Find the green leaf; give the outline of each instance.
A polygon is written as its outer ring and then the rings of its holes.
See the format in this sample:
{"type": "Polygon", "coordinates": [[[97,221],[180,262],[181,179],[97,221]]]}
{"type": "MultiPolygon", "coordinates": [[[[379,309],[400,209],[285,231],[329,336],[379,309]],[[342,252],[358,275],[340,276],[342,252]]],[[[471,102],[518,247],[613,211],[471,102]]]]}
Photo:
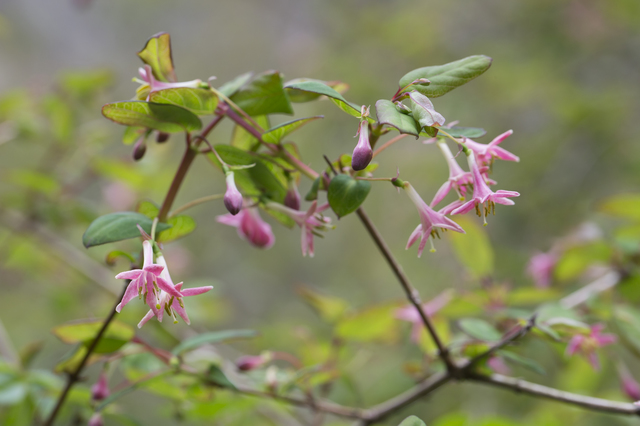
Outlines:
{"type": "Polygon", "coordinates": [[[114,266],[116,262],[116,261],[119,257],[123,257],[128,260],[132,264],[136,263],[134,257],[130,254],[126,252],[119,250],[115,250],[108,253],[105,260],[105,263],[110,266],[114,266]]]}
{"type": "Polygon", "coordinates": [[[159,207],[154,203],[150,201],[140,201],[136,207],[136,212],[140,213],[146,216],[153,221],[158,216],[159,212],[159,207]]]}
{"type": "Polygon", "coordinates": [[[502,335],[494,326],[484,320],[473,318],[465,318],[460,320],[459,321],[459,325],[463,332],[464,332],[471,337],[483,341],[492,342],[501,340],[502,335]]]}
{"type": "Polygon", "coordinates": [[[482,55],[472,56],[453,62],[437,66],[431,66],[417,69],[408,73],[400,79],[399,86],[403,88],[419,78],[426,78],[432,82],[428,85],[413,85],[408,87],[406,91],[416,90],[424,95],[432,98],[441,96],[458,87],[470,81],[483,73],[491,66],[492,58],[482,55]]]}
{"type": "MultiPolygon", "coordinates": [[[[255,152],[260,146],[260,141],[241,126],[237,125],[234,128],[230,145],[245,151],[250,151],[255,152]]],[[[270,125],[268,116],[264,115],[254,117],[254,121],[262,128],[269,128],[270,125]]]]}
{"type": "Polygon", "coordinates": [[[310,202],[316,200],[317,200],[318,193],[320,182],[320,176],[313,181],[313,182],[311,187],[309,191],[305,196],[305,200],[310,202]]]}
{"type": "Polygon", "coordinates": [[[347,89],[349,85],[339,82],[327,82],[315,79],[299,78],[300,79],[295,79],[285,83],[285,87],[290,98],[291,102],[302,103],[316,100],[322,96],[323,94],[291,88],[289,87],[299,83],[308,82],[316,82],[327,86],[339,93],[347,89]]]}
{"type": "Polygon", "coordinates": [[[59,79],[61,86],[65,92],[79,98],[88,97],[105,88],[112,84],[113,80],[113,72],[108,69],[94,69],[96,70],[73,71],[67,71],[62,74],[59,79]]]}
{"type": "MultiPolygon", "coordinates": [[[[306,81],[296,81],[288,82],[285,87],[288,91],[293,90],[300,92],[306,92],[329,97],[338,107],[348,114],[358,118],[361,118],[361,108],[359,105],[348,102],[339,92],[327,85],[319,81],[311,80],[306,81]]],[[[367,119],[370,123],[375,123],[375,120],[368,116],[367,119]]]]}
{"type": "Polygon", "coordinates": [[[70,141],[74,128],[74,120],[73,113],[68,103],[61,98],[55,95],[49,95],[43,99],[43,107],[47,114],[50,121],[50,126],[52,133],[56,140],[63,143],[67,143],[70,141]]]}
{"type": "Polygon", "coordinates": [[[420,128],[412,116],[402,113],[394,103],[388,100],[378,100],[375,105],[377,118],[379,123],[388,125],[393,127],[403,134],[410,134],[418,137],[420,133],[420,128]]]}
{"type": "Polygon", "coordinates": [[[345,300],[337,297],[325,295],[318,292],[310,286],[302,285],[297,288],[297,292],[320,316],[324,320],[330,323],[332,323],[342,318],[350,306],[345,300]]]}
{"type": "MultiPolygon", "coordinates": [[[[151,234],[152,220],[143,214],[132,212],[120,212],[105,215],[98,218],[93,221],[83,235],[83,243],[86,248],[94,246],[132,238],[140,237],[140,232],[137,227],[139,224],[147,233],[151,234]]],[[[170,228],[170,225],[163,223],[158,223],[156,229],[160,232],[170,228]]]]}
{"type": "Polygon", "coordinates": [[[450,128],[442,128],[452,136],[457,138],[466,137],[471,139],[478,138],[482,137],[482,136],[486,135],[486,130],[481,128],[469,127],[462,127],[454,126],[450,128]]]}
{"type": "Polygon", "coordinates": [[[149,101],[155,103],[166,104],[170,104],[184,108],[197,115],[208,115],[213,114],[218,104],[218,98],[211,90],[199,88],[194,88],[182,87],[180,88],[173,88],[152,92],[149,96],[149,101]]]}
{"type": "Polygon", "coordinates": [[[122,142],[126,145],[130,145],[136,142],[139,138],[143,136],[147,137],[151,130],[149,130],[144,127],[130,126],[126,126],[122,139],[122,142]]]}
{"type": "Polygon", "coordinates": [[[249,82],[253,76],[252,71],[247,73],[243,74],[226,83],[219,88],[217,90],[227,97],[231,97],[232,96],[249,82]]]}
{"type": "Polygon", "coordinates": [[[494,253],[491,244],[487,235],[483,228],[477,224],[477,222],[466,217],[456,217],[456,222],[465,230],[466,234],[461,234],[453,232],[448,232],[447,234],[451,242],[453,250],[457,258],[467,269],[469,273],[473,278],[478,279],[492,274],[494,266],[494,253]]]}
{"type": "Polygon", "coordinates": [[[560,281],[568,281],[577,278],[588,267],[595,263],[607,263],[613,255],[613,249],[607,244],[603,242],[594,242],[594,243],[573,247],[565,251],[555,267],[554,272],[555,277],[560,281]]]}
{"type": "Polygon", "coordinates": [[[337,323],[336,330],[337,335],[346,340],[357,342],[382,341],[387,342],[394,341],[398,335],[397,330],[398,322],[395,318],[394,313],[398,307],[398,303],[393,303],[370,307],[343,318],[337,323]]]}
{"type": "Polygon", "coordinates": [[[503,357],[507,360],[524,367],[538,374],[542,375],[546,375],[546,371],[539,363],[532,359],[524,357],[520,355],[510,351],[499,351],[498,354],[503,357]]]}
{"type": "Polygon", "coordinates": [[[523,287],[508,292],[506,302],[508,306],[519,305],[537,305],[541,303],[556,300],[561,296],[560,291],[554,288],[523,287]]]}
{"type": "Polygon", "coordinates": [[[167,224],[171,226],[171,228],[157,234],[157,241],[160,242],[165,243],[176,240],[189,234],[195,230],[196,226],[194,219],[189,216],[182,215],[172,217],[167,220],[167,224]]]}
{"type": "Polygon", "coordinates": [[[211,382],[215,384],[224,388],[232,389],[236,390],[236,386],[231,382],[223,371],[219,366],[212,364],[209,368],[206,378],[211,382]]]}
{"type": "Polygon", "coordinates": [[[233,95],[230,99],[250,116],[262,115],[278,113],[293,114],[293,110],[287,94],[283,87],[283,83],[282,74],[276,71],[268,71],[257,76],[248,84],[233,95]]]}
{"type": "Polygon", "coordinates": [[[636,221],[640,221],[640,194],[622,194],[614,196],[608,198],[599,206],[599,210],[605,213],[616,216],[636,221]]]}
{"type": "Polygon", "coordinates": [[[263,133],[262,138],[264,142],[270,143],[279,144],[284,137],[306,124],[317,119],[324,118],[324,116],[313,116],[315,117],[310,117],[289,121],[272,128],[263,133]]]}
{"type": "Polygon", "coordinates": [[[170,34],[162,32],[151,37],[147,42],[142,50],[137,53],[141,60],[150,66],[156,79],[165,82],[173,82],[177,81],[173,65],[171,47],[170,34]]]}
{"type": "Polygon", "coordinates": [[[635,354],[636,357],[640,358],[640,313],[638,310],[628,306],[618,306],[613,311],[614,319],[613,323],[624,345],[635,354]]]}
{"type": "MultiPolygon", "coordinates": [[[[103,325],[103,320],[85,320],[64,324],[56,327],[52,330],[53,334],[65,343],[70,344],[80,343],[87,347],[91,344],[96,335],[103,325]]],[[[117,350],[132,339],[135,335],[133,328],[128,325],[118,321],[112,321],[106,330],[94,351],[96,353],[110,353],[117,350]]]]}
{"type": "Polygon", "coordinates": [[[422,420],[417,417],[412,415],[403,420],[399,425],[400,426],[426,426],[426,425],[422,420]]]}
{"type": "Polygon", "coordinates": [[[102,113],[105,117],[119,124],[130,126],[137,126],[155,129],[166,133],[184,132],[198,131],[202,126],[200,119],[193,113],[183,108],[173,105],[166,104],[150,103],[143,101],[125,101],[121,102],[110,103],[103,106],[102,113]]]}
{"type": "Polygon", "coordinates": [[[341,174],[333,178],[330,183],[328,189],[328,203],[339,218],[353,212],[363,203],[371,189],[371,185],[369,181],[363,180],[357,180],[347,175],[341,174]]]}
{"type": "Polygon", "coordinates": [[[440,126],[444,124],[445,120],[443,116],[435,111],[433,104],[427,97],[416,91],[412,91],[409,93],[410,99],[410,104],[414,119],[417,120],[421,127],[429,128],[430,127],[439,125],[440,126]]]}
{"type": "Polygon", "coordinates": [[[187,339],[183,341],[172,350],[172,354],[177,356],[206,344],[210,344],[227,342],[233,340],[252,338],[259,334],[253,330],[226,330],[223,331],[204,333],[187,339]]]}

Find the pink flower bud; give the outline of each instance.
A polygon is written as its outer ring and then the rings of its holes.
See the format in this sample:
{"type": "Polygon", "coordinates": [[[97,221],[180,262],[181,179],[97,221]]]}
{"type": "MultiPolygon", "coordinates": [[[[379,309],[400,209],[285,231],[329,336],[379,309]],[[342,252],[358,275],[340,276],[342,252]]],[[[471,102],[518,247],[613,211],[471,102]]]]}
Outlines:
{"type": "Polygon", "coordinates": [[[162,132],[158,132],[156,138],[157,143],[163,143],[167,141],[169,139],[170,135],[169,133],[162,132]]]}
{"type": "Polygon", "coordinates": [[[92,386],[91,391],[92,400],[96,401],[100,401],[106,398],[110,395],[110,391],[109,391],[107,379],[104,369],[100,374],[98,381],[92,386]]]}
{"type": "Polygon", "coordinates": [[[284,201],[284,205],[294,210],[300,210],[301,200],[300,194],[299,194],[297,186],[293,183],[292,183],[285,197],[284,201]]]}
{"type": "Polygon", "coordinates": [[[257,356],[242,356],[236,360],[236,367],[241,371],[248,371],[253,370],[262,366],[269,361],[270,357],[263,355],[257,356]]]}
{"type": "Polygon", "coordinates": [[[132,156],[135,161],[138,161],[143,158],[144,155],[146,151],[146,142],[144,138],[140,138],[135,144],[133,150],[132,156]]]}
{"type": "Polygon", "coordinates": [[[359,139],[352,155],[352,168],[356,171],[362,170],[366,168],[372,159],[373,155],[373,151],[369,139],[369,125],[367,120],[363,119],[360,124],[359,132],[359,139]]]}
{"type": "Polygon", "coordinates": [[[235,216],[239,213],[242,207],[243,201],[242,195],[238,190],[235,183],[234,178],[234,172],[227,172],[226,179],[227,189],[224,196],[224,202],[225,206],[230,213],[235,216]]]}
{"type": "Polygon", "coordinates": [[[276,242],[270,225],[262,220],[258,212],[258,208],[253,207],[242,209],[239,214],[235,216],[230,214],[219,216],[215,219],[219,222],[231,226],[236,227],[240,237],[246,240],[256,247],[268,249],[276,242]]]}
{"type": "Polygon", "coordinates": [[[93,414],[88,423],[88,426],[104,426],[104,422],[102,417],[100,413],[98,412],[97,412],[93,414]]]}
{"type": "Polygon", "coordinates": [[[620,379],[621,383],[621,387],[624,393],[633,401],[640,401],[640,385],[631,374],[625,366],[621,365],[618,369],[620,379]]]}

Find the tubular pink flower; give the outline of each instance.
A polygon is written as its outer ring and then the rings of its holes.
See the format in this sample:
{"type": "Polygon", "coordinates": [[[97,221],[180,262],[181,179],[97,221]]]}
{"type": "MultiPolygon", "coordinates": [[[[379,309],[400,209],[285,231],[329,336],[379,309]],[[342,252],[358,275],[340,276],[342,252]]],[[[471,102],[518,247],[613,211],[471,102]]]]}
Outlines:
{"type": "Polygon", "coordinates": [[[217,216],[216,220],[220,223],[237,228],[238,234],[241,238],[246,240],[255,247],[267,249],[273,246],[275,239],[270,225],[262,220],[256,207],[248,207],[243,209],[235,216],[229,214],[217,216]]]}
{"type": "Polygon", "coordinates": [[[225,206],[231,215],[237,215],[240,211],[242,207],[243,203],[243,198],[241,194],[238,190],[235,183],[234,176],[234,172],[228,172],[226,176],[226,181],[227,189],[225,193],[223,201],[225,206]]]}
{"type": "MultiPolygon", "coordinates": [[[[146,65],[139,68],[139,74],[144,83],[146,83],[149,87],[149,95],[150,93],[166,89],[185,87],[192,88],[198,88],[203,82],[199,79],[183,82],[164,82],[157,80],[154,76],[150,66],[146,65]]],[[[150,98],[147,96],[147,100],[150,98]]]]}
{"type": "Polygon", "coordinates": [[[303,256],[309,254],[310,258],[314,256],[314,247],[313,234],[318,235],[318,231],[325,231],[332,228],[330,224],[331,219],[323,216],[319,213],[329,208],[329,204],[326,203],[321,206],[317,207],[317,201],[314,201],[310,207],[306,212],[293,210],[281,204],[270,202],[265,207],[285,214],[295,221],[297,225],[301,228],[301,248],[303,256]]]}
{"type": "MultiPolygon", "coordinates": [[[[424,202],[412,186],[407,181],[404,188],[407,194],[416,207],[420,216],[421,224],[418,225],[409,238],[406,249],[410,247],[420,238],[420,243],[418,249],[418,257],[420,257],[430,236],[438,235],[437,228],[448,229],[461,233],[466,233],[459,225],[447,217],[441,212],[436,212],[424,202]]],[[[433,243],[431,240],[432,251],[436,251],[433,247],[433,243]]]]}
{"type": "Polygon", "coordinates": [[[516,204],[507,198],[516,197],[520,195],[518,192],[512,191],[500,190],[493,192],[488,186],[484,179],[476,161],[474,152],[470,152],[467,156],[467,160],[471,171],[473,175],[473,182],[474,186],[472,199],[466,202],[452,211],[451,214],[463,214],[475,208],[478,215],[483,217],[484,223],[486,226],[486,218],[487,214],[495,209],[495,203],[507,205],[511,205],[516,204]],[[485,206],[481,214],[479,205],[485,206]]]}
{"type": "Polygon", "coordinates": [[[502,160],[519,162],[519,157],[509,152],[498,146],[499,144],[513,133],[513,130],[509,130],[495,138],[488,144],[482,144],[474,141],[468,138],[464,138],[464,144],[476,154],[479,162],[484,165],[490,164],[494,158],[502,159],[502,160]]]}
{"type": "Polygon", "coordinates": [[[185,297],[199,295],[209,291],[214,287],[210,286],[206,286],[186,289],[182,289],[183,283],[181,282],[176,285],[174,285],[169,273],[167,265],[163,255],[157,258],[158,263],[164,267],[160,276],[178,292],[179,297],[171,293],[162,291],[160,295],[158,304],[152,307],[137,325],[139,329],[150,319],[155,315],[161,323],[165,312],[173,318],[174,323],[178,323],[176,313],[184,320],[186,324],[190,325],[190,321],[186,312],[182,298],[185,297]]]}
{"type": "Polygon", "coordinates": [[[596,350],[601,347],[615,343],[617,341],[617,337],[612,334],[602,334],[601,332],[604,328],[604,324],[596,324],[592,326],[589,334],[578,334],[573,336],[568,343],[566,350],[566,355],[569,356],[579,353],[586,357],[589,362],[595,370],[599,370],[600,366],[599,359],[597,355],[596,350]]]}
{"type": "Polygon", "coordinates": [[[353,170],[357,171],[365,169],[373,158],[373,151],[370,144],[369,123],[365,117],[368,116],[369,110],[363,107],[362,112],[362,119],[361,119],[358,132],[359,138],[358,142],[352,154],[352,166],[353,170]]]}
{"type": "MultiPolygon", "coordinates": [[[[418,343],[419,341],[421,331],[424,326],[419,312],[414,305],[409,304],[395,311],[395,318],[401,320],[407,321],[412,323],[411,339],[414,343],[418,343]]],[[[432,316],[449,303],[452,297],[452,292],[446,290],[428,302],[422,304],[422,307],[425,313],[428,317],[432,316]]]]}
{"type": "Polygon", "coordinates": [[[115,279],[127,279],[131,280],[126,290],[122,300],[116,307],[116,312],[121,312],[121,309],[134,298],[138,296],[142,298],[144,295],[144,302],[153,308],[158,304],[161,290],[179,298],[182,294],[177,290],[161,276],[164,266],[157,264],[153,264],[153,249],[150,241],[147,240],[143,242],[143,257],[144,255],[143,269],[137,269],[126,271],[116,275],[115,279]]]}
{"type": "Polygon", "coordinates": [[[443,141],[438,141],[437,144],[446,160],[449,168],[449,179],[440,187],[430,205],[434,208],[453,188],[458,193],[459,198],[463,200],[467,191],[467,186],[473,184],[473,177],[471,172],[465,172],[456,161],[447,144],[443,141]]]}
{"type": "Polygon", "coordinates": [[[548,253],[543,253],[539,252],[530,258],[527,268],[528,275],[532,277],[536,286],[540,288],[548,288],[552,279],[554,269],[558,261],[558,255],[550,252],[548,253]]]}
{"type": "Polygon", "coordinates": [[[284,205],[294,210],[299,210],[301,203],[301,198],[300,194],[296,185],[292,181],[288,190],[284,200],[284,205]]]}

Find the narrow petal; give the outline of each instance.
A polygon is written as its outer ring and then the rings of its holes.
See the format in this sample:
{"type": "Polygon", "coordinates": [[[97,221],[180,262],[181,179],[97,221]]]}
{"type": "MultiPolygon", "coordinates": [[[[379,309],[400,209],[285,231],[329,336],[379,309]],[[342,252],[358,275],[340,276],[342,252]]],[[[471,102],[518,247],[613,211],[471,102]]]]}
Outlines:
{"type": "Polygon", "coordinates": [[[143,269],[147,268],[148,267],[153,264],[153,249],[150,241],[146,240],[142,242],[143,250],[143,255],[144,259],[143,264],[143,269]]]}
{"type": "Polygon", "coordinates": [[[136,284],[133,280],[128,286],[126,290],[120,303],[116,307],[116,312],[120,313],[122,308],[134,298],[137,297],[138,293],[137,282],[136,284]]]}
{"type": "Polygon", "coordinates": [[[417,241],[421,234],[422,226],[420,223],[415,229],[410,236],[406,246],[406,249],[408,249],[417,241]]]}
{"type": "Polygon", "coordinates": [[[147,313],[141,320],[138,324],[137,327],[140,329],[145,324],[152,318],[155,316],[153,311],[151,310],[150,309],[147,313]]]}
{"type": "Polygon", "coordinates": [[[430,205],[432,208],[435,206],[446,197],[452,188],[452,182],[449,180],[443,183],[443,184],[437,192],[432,201],[430,205]]]}
{"type": "Polygon", "coordinates": [[[236,228],[240,226],[242,215],[247,214],[242,211],[235,216],[230,214],[221,215],[216,217],[216,221],[225,225],[231,226],[236,228]]]}
{"type": "Polygon", "coordinates": [[[159,276],[162,272],[164,270],[164,266],[156,264],[152,264],[150,265],[145,267],[144,270],[145,271],[157,276],[159,276]]]}
{"type": "Polygon", "coordinates": [[[454,215],[466,213],[470,211],[474,208],[476,204],[476,201],[477,200],[473,199],[463,204],[459,207],[453,210],[452,210],[450,214],[454,215]]]}
{"type": "Polygon", "coordinates": [[[213,286],[205,286],[201,287],[198,287],[186,289],[182,290],[181,292],[184,297],[193,296],[203,294],[213,289],[213,286]]]}
{"type": "Polygon", "coordinates": [[[172,307],[177,314],[184,320],[187,325],[190,325],[190,320],[186,312],[186,310],[181,307],[177,300],[174,300],[172,307]]]}
{"type": "Polygon", "coordinates": [[[587,356],[589,362],[593,368],[594,370],[599,371],[600,369],[600,364],[598,356],[595,352],[590,352],[587,356]]]}
{"type": "Polygon", "coordinates": [[[135,269],[128,271],[122,272],[115,276],[116,279],[126,279],[133,280],[139,277],[144,271],[140,269],[135,269]]]}
{"type": "Polygon", "coordinates": [[[157,276],[156,278],[156,282],[159,288],[169,294],[175,297],[182,297],[182,294],[172,285],[167,281],[161,277],[157,276]]]}
{"type": "Polygon", "coordinates": [[[574,355],[577,351],[581,345],[584,340],[584,336],[580,335],[576,335],[571,338],[571,339],[568,344],[566,350],[566,355],[569,356],[574,355]]]}

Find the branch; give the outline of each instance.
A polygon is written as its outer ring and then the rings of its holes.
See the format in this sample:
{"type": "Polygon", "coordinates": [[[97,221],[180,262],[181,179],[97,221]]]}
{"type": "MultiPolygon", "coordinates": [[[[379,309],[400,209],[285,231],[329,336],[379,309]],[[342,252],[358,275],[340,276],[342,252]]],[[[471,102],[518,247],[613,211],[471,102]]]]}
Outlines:
{"type": "Polygon", "coordinates": [[[448,349],[444,346],[431,321],[422,306],[422,302],[418,292],[411,284],[408,278],[403,271],[401,266],[394,257],[386,243],[361,206],[356,211],[356,212],[361,221],[380,250],[398,279],[405,292],[408,299],[418,311],[423,322],[438,349],[439,355],[445,364],[449,372],[456,375],[458,368],[450,358],[448,349]]]}
{"type": "Polygon", "coordinates": [[[492,376],[470,375],[467,377],[471,380],[528,394],[586,408],[591,410],[603,412],[632,415],[640,415],[640,406],[634,404],[614,401],[571,393],[522,380],[497,374],[490,375],[492,376]]]}

